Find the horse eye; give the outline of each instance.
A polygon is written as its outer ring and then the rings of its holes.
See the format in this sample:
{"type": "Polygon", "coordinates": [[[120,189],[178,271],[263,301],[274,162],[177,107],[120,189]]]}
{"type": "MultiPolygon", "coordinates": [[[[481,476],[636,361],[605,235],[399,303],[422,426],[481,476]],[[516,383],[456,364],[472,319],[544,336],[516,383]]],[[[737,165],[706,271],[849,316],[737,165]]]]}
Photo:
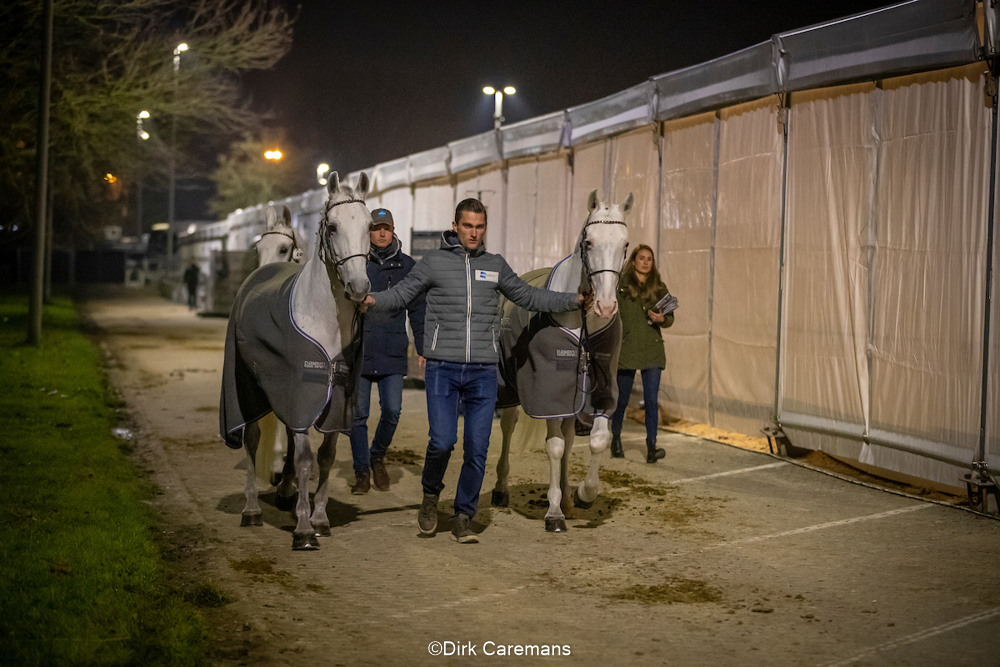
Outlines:
{"type": "Polygon", "coordinates": [[[281,254],[287,254],[288,250],[287,248],[282,248],[280,251],[281,254]]]}
{"type": "Polygon", "coordinates": [[[337,228],[336,224],[335,224],[330,223],[328,227],[328,234],[334,234],[337,232],[337,228]]]}

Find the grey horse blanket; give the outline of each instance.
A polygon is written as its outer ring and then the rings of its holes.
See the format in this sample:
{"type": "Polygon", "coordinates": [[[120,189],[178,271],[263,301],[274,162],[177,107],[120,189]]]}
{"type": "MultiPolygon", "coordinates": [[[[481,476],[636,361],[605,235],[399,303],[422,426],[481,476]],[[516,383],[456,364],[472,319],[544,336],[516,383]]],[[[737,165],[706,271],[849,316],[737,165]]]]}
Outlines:
{"type": "MultiPolygon", "coordinates": [[[[617,315],[601,329],[590,332],[582,357],[579,337],[567,329],[560,327],[549,314],[530,312],[505,299],[501,304],[499,384],[497,406],[502,408],[520,405],[529,416],[536,418],[552,418],[589,415],[614,412],[617,400],[616,374],[622,335],[621,321],[617,315]]],[[[532,286],[547,288],[552,269],[547,267],[520,276],[532,286]]]]}
{"type": "Polygon", "coordinates": [[[260,267],[250,275],[239,289],[229,319],[226,341],[220,407],[220,432],[227,445],[235,449],[242,447],[244,427],[273,411],[278,419],[294,431],[301,432],[313,427],[322,432],[349,432],[351,428],[361,337],[359,333],[352,336],[350,344],[333,359],[328,358],[322,346],[298,329],[291,317],[291,296],[303,265],[288,263],[276,263],[260,267]]]}

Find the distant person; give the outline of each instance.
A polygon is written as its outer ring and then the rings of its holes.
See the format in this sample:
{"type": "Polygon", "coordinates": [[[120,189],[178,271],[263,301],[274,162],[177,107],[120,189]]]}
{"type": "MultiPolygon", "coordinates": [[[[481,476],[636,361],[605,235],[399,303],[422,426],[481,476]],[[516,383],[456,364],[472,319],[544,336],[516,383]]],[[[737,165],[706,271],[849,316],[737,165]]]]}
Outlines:
{"type": "Polygon", "coordinates": [[[499,329],[498,294],[534,312],[564,312],[579,307],[585,300],[579,293],[560,293],[531,287],[517,276],[501,256],[486,252],[483,242],[487,227],[487,210],[478,199],[465,199],[457,205],[452,229],[443,233],[440,248],[426,253],[403,282],[386,291],[370,293],[365,302],[374,312],[393,312],[426,293],[426,342],[423,352],[427,359],[425,381],[429,428],[429,439],[422,476],[423,500],[417,516],[420,532],[431,535],[437,529],[439,496],[444,487],[442,480],[457,439],[459,400],[464,406],[464,458],[456,490],[452,528],[453,538],[460,543],[475,543],[480,540],[471,527],[481,490],[497,394],[498,334],[499,329]]]}
{"type": "Polygon", "coordinates": [[[656,447],[658,427],[658,391],[662,369],[666,366],[661,329],[672,326],[674,319],[673,311],[664,315],[654,308],[657,303],[668,292],[656,268],[652,249],[646,245],[639,245],[631,254],[622,273],[618,293],[618,302],[623,328],[623,335],[617,373],[618,393],[618,404],[611,423],[612,436],[611,449],[613,458],[624,458],[621,435],[625,412],[631,394],[636,371],[640,372],[643,388],[647,454],[646,463],[655,463],[666,455],[665,449],[656,447]]]}
{"type": "MultiPolygon", "coordinates": [[[[364,328],[363,363],[359,380],[353,426],[350,435],[355,477],[352,494],[361,495],[369,492],[372,481],[377,489],[384,491],[389,488],[390,480],[384,459],[396,429],[401,411],[403,382],[407,369],[409,340],[406,329],[406,313],[400,310],[392,313],[372,312],[365,317],[364,328]],[[369,417],[372,384],[377,384],[381,415],[369,450],[367,422],[369,417]]],[[[414,260],[402,252],[400,240],[394,235],[394,221],[389,210],[381,208],[372,211],[371,243],[367,271],[372,290],[385,290],[401,282],[414,266],[414,260]]],[[[417,354],[422,355],[424,340],[424,299],[422,295],[410,301],[407,308],[417,354]]],[[[423,367],[424,358],[419,355],[419,364],[423,367]]]]}
{"type": "Polygon", "coordinates": [[[200,270],[196,263],[192,262],[190,266],[185,271],[183,275],[183,280],[186,286],[188,297],[188,305],[190,309],[195,310],[197,303],[197,290],[200,274],[200,270]]]}

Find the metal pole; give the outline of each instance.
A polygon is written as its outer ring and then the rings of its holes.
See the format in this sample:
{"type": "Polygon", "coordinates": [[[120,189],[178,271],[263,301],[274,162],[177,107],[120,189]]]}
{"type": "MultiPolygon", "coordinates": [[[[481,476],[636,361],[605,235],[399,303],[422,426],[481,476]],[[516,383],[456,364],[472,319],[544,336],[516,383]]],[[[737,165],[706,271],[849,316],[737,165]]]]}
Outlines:
{"type": "Polygon", "coordinates": [[[494,114],[495,126],[495,130],[499,130],[503,119],[502,114],[502,109],[503,93],[500,91],[495,91],[495,110],[494,114]]]}
{"type": "MultiPolygon", "coordinates": [[[[998,120],[997,97],[994,82],[993,89],[991,124],[991,147],[990,180],[991,191],[989,197],[987,228],[985,307],[984,312],[983,369],[981,396],[981,413],[979,441],[975,461],[986,462],[986,433],[989,391],[989,360],[992,310],[993,254],[995,240],[994,233],[994,225],[996,199],[998,120]]],[[[995,64],[986,75],[994,79],[995,64]]]]}
{"type": "Polygon", "coordinates": [[[721,113],[716,111],[714,122],[715,127],[714,140],[712,222],[709,261],[710,276],[708,314],[709,327],[708,332],[708,369],[707,378],[709,425],[714,427],[714,405],[712,384],[713,380],[712,367],[714,298],[716,235],[718,207],[720,150],[721,138],[721,113]]]}
{"type": "Polygon", "coordinates": [[[49,188],[46,222],[46,242],[43,302],[47,304],[51,303],[52,293],[52,283],[51,278],[52,274],[53,252],[53,219],[54,197],[53,190],[49,188]]]}
{"type": "Polygon", "coordinates": [[[50,102],[53,31],[53,0],[46,0],[44,7],[44,33],[42,57],[42,77],[39,96],[38,123],[36,159],[36,195],[33,282],[31,297],[29,301],[29,317],[28,344],[38,346],[41,341],[44,282],[45,244],[48,165],[50,102]]]}
{"type": "Polygon", "coordinates": [[[172,267],[173,253],[173,227],[175,216],[176,165],[176,151],[177,117],[176,108],[178,92],[178,77],[180,62],[179,52],[175,50],[173,58],[173,96],[175,108],[172,115],[171,132],[171,150],[169,168],[168,222],[166,260],[166,270],[168,274],[172,267]]]}
{"type": "Polygon", "coordinates": [[[136,215],[136,220],[137,228],[136,235],[140,237],[143,233],[144,229],[143,222],[143,182],[141,172],[140,172],[137,178],[137,192],[136,215]]]}
{"type": "Polygon", "coordinates": [[[783,305],[784,300],[785,260],[787,230],[788,164],[789,138],[790,105],[790,94],[784,92],[780,99],[778,113],[783,135],[783,151],[780,220],[778,293],[777,312],[776,358],[775,381],[774,408],[773,420],[778,421],[781,404],[781,369],[783,305]]]}

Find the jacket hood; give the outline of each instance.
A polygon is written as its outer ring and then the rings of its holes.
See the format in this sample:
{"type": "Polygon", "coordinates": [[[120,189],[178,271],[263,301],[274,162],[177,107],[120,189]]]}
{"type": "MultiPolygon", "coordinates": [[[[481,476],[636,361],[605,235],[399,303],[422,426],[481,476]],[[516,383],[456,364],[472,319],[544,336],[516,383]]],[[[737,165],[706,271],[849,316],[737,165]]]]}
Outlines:
{"type": "Polygon", "coordinates": [[[389,246],[383,249],[379,249],[374,245],[370,246],[369,259],[378,263],[382,264],[398,255],[401,249],[401,240],[394,234],[393,238],[389,246]],[[379,250],[383,252],[378,252],[379,250]]]}
{"type": "Polygon", "coordinates": [[[442,240],[440,245],[440,249],[456,252],[466,252],[472,256],[477,257],[485,253],[485,243],[481,242],[475,250],[470,251],[461,244],[459,240],[456,231],[449,230],[442,233],[442,240]]]}

